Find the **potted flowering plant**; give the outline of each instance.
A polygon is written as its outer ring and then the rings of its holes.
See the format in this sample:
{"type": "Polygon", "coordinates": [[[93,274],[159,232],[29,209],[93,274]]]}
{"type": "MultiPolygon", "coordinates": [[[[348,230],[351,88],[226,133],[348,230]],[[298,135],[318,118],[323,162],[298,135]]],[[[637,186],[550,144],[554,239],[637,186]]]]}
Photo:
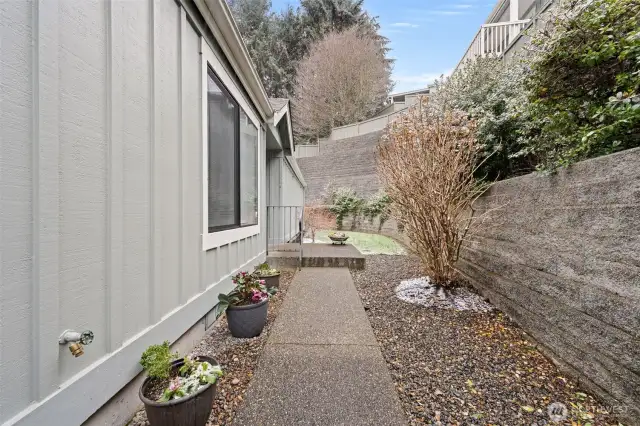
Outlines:
{"type": "Polygon", "coordinates": [[[343,232],[330,232],[328,236],[332,243],[344,244],[349,237],[348,235],[347,235],[343,232]]]}
{"type": "Polygon", "coordinates": [[[147,417],[151,426],[205,426],[211,411],[218,378],[222,376],[222,370],[214,359],[204,356],[188,357],[180,358],[178,354],[170,351],[169,342],[165,341],[162,345],[152,345],[143,353],[140,362],[148,376],[139,390],[139,396],[144,404],[147,417]]]}
{"type": "Polygon", "coordinates": [[[268,263],[262,263],[256,267],[255,274],[260,278],[264,280],[266,285],[268,289],[273,288],[278,288],[279,286],[280,271],[276,269],[270,267],[268,263]]]}
{"type": "Polygon", "coordinates": [[[246,272],[240,272],[232,278],[235,288],[228,294],[218,294],[219,303],[215,306],[215,314],[217,318],[226,311],[229,330],[234,337],[245,338],[249,338],[257,336],[261,333],[266,323],[268,307],[268,302],[271,295],[275,294],[276,288],[268,289],[265,284],[265,281],[255,274],[250,274],[246,272]]]}

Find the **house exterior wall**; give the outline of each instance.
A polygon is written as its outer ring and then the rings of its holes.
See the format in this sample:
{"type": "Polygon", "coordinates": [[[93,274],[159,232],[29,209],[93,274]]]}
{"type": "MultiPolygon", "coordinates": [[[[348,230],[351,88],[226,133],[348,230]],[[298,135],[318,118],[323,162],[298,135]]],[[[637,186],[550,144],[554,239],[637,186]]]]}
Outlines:
{"type": "Polygon", "coordinates": [[[268,179],[269,197],[268,210],[269,244],[279,244],[287,242],[298,233],[297,221],[304,203],[304,187],[292,169],[290,162],[296,161],[292,156],[285,157],[282,152],[269,152],[268,168],[269,166],[268,179]]]}
{"type": "Polygon", "coordinates": [[[291,157],[286,157],[283,162],[283,182],[282,205],[289,206],[302,206],[304,203],[304,187],[294,172],[290,164],[290,162],[296,161],[291,157]]]}
{"type": "Polygon", "coordinates": [[[309,145],[297,145],[294,154],[295,158],[302,158],[311,157],[319,155],[320,151],[320,147],[319,142],[317,144],[309,145]]]}
{"type": "MultiPolygon", "coordinates": [[[[138,358],[147,345],[176,340],[206,315],[216,302],[217,294],[230,288],[229,274],[263,260],[266,244],[263,220],[261,233],[209,251],[202,251],[202,150],[200,37],[204,36],[219,56],[217,46],[192,3],[164,0],[127,2],[105,0],[76,2],[60,1],[9,2],[0,4],[0,79],[3,90],[0,114],[0,366],[0,424],[67,425],[80,424],[139,373],[138,358]],[[73,358],[67,347],[56,343],[64,329],[93,330],[95,339],[80,358],[73,358]]],[[[265,167],[262,168],[260,212],[266,215],[265,167]]],[[[260,161],[267,162],[263,136],[260,161]]]]}
{"type": "Polygon", "coordinates": [[[470,238],[463,248],[459,268],[495,305],[513,318],[547,349],[547,353],[569,372],[579,379],[582,387],[602,396],[623,419],[632,419],[629,424],[638,424],[640,413],[640,263],[640,149],[635,149],[578,163],[551,176],[528,175],[496,183],[475,205],[477,215],[492,209],[479,233],[470,238]]]}

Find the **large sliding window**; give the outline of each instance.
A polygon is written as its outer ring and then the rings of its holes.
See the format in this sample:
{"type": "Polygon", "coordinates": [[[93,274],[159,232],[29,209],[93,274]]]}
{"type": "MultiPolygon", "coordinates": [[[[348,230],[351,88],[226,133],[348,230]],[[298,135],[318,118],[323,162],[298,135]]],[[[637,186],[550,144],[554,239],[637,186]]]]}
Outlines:
{"type": "Polygon", "coordinates": [[[203,72],[206,77],[206,99],[203,105],[205,157],[205,233],[203,241],[204,249],[212,248],[259,233],[259,152],[260,140],[257,119],[241,96],[230,79],[209,50],[203,72]]]}
{"type": "Polygon", "coordinates": [[[208,229],[209,233],[221,230],[238,227],[240,223],[239,194],[239,131],[239,106],[224,87],[213,71],[209,68],[208,73],[207,95],[208,99],[208,141],[208,229]]]}
{"type": "Polygon", "coordinates": [[[249,119],[245,113],[241,110],[240,117],[240,201],[240,222],[241,226],[254,225],[258,224],[258,129],[249,119]]]}

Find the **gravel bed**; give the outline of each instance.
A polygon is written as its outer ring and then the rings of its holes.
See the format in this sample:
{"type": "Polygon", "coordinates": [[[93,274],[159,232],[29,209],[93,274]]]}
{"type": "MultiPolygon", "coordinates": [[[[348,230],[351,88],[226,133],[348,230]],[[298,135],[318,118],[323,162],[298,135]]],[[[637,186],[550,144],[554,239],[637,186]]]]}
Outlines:
{"type": "Polygon", "coordinates": [[[365,270],[351,272],[389,368],[409,424],[452,425],[537,425],[556,424],[593,425],[618,425],[613,417],[607,413],[598,401],[579,388],[575,381],[560,374],[555,365],[538,351],[533,340],[505,315],[496,309],[486,312],[463,311],[422,306],[398,300],[394,291],[401,281],[422,276],[417,259],[407,256],[367,256],[365,270]],[[547,409],[550,403],[565,403],[569,413],[564,423],[551,423],[547,409]]]}
{"type": "MultiPolygon", "coordinates": [[[[224,425],[231,424],[234,416],[244,399],[244,395],[251,380],[260,355],[267,340],[269,332],[278,313],[294,275],[292,271],[282,271],[280,279],[279,292],[269,301],[267,325],[259,337],[248,339],[240,339],[232,337],[227,327],[226,316],[222,317],[213,325],[208,333],[202,340],[190,353],[194,355],[205,355],[213,357],[222,367],[224,376],[218,380],[216,394],[211,415],[207,426],[224,425]]],[[[128,426],[149,426],[144,409],[142,407],[128,424],[128,426]]]]}

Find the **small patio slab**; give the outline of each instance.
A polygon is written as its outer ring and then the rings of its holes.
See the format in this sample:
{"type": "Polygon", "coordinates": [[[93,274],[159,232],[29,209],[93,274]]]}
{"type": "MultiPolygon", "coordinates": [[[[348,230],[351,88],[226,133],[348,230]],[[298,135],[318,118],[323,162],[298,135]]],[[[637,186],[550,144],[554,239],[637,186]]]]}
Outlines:
{"type": "MultiPolygon", "coordinates": [[[[302,246],[302,267],[347,267],[360,270],[365,268],[365,256],[356,248],[350,244],[339,245],[315,243],[304,243],[302,246]]],[[[293,268],[298,267],[300,254],[300,244],[294,244],[289,243],[277,245],[275,252],[273,248],[269,250],[267,261],[271,266],[278,268],[293,268]]]]}
{"type": "Polygon", "coordinates": [[[234,421],[235,425],[364,425],[380,424],[389,425],[406,425],[406,421],[384,360],[348,270],[344,268],[305,268],[296,276],[270,335],[245,399],[245,404],[234,421]]]}

